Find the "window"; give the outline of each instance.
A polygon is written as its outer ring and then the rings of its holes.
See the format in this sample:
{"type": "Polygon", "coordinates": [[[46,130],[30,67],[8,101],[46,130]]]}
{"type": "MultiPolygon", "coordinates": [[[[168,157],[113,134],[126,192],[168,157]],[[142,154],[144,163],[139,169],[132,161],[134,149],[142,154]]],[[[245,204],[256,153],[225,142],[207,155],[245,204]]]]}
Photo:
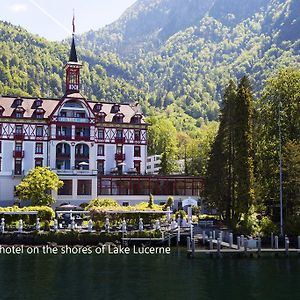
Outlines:
{"type": "Polygon", "coordinates": [[[120,105],[118,104],[114,104],[111,109],[111,113],[118,113],[120,109],[120,105]]]}
{"type": "Polygon", "coordinates": [[[36,129],[36,136],[38,137],[42,137],[43,135],[43,126],[37,126],[36,129]]]}
{"type": "Polygon", "coordinates": [[[113,120],[112,121],[116,123],[122,123],[123,121],[124,115],[122,114],[116,114],[113,118],[113,120]]]}
{"type": "Polygon", "coordinates": [[[0,173],[2,169],[2,158],[0,156],[0,173]]]}
{"type": "Polygon", "coordinates": [[[141,167],[140,169],[141,162],[139,161],[134,161],[134,167],[139,175],[141,172],[141,167]]]}
{"type": "Polygon", "coordinates": [[[140,130],[135,130],[134,133],[134,140],[136,141],[140,141],[141,137],[141,135],[140,130]]]}
{"type": "Polygon", "coordinates": [[[42,167],[43,165],[43,159],[41,158],[36,158],[35,161],[35,167],[42,167]]]}
{"type": "Polygon", "coordinates": [[[42,119],[43,118],[43,114],[41,113],[36,113],[36,119],[42,119]]]}
{"type": "Polygon", "coordinates": [[[64,184],[58,191],[58,195],[72,195],[72,180],[62,180],[64,184]]]}
{"type": "Polygon", "coordinates": [[[97,163],[97,170],[99,175],[104,175],[104,165],[105,161],[103,160],[98,160],[97,163]]]}
{"type": "Polygon", "coordinates": [[[20,160],[15,160],[15,167],[14,174],[17,175],[21,175],[22,173],[22,161],[20,160]]]}
{"type": "Polygon", "coordinates": [[[98,145],[97,150],[97,155],[100,156],[104,156],[104,145],[98,145]]]}
{"type": "Polygon", "coordinates": [[[116,148],[116,154],[122,154],[123,152],[123,147],[118,145],[116,148]]]}
{"type": "Polygon", "coordinates": [[[120,138],[119,139],[123,138],[123,130],[121,129],[117,129],[116,134],[116,138],[120,138]]]}
{"type": "Polygon", "coordinates": [[[22,143],[20,142],[16,142],[15,145],[15,151],[19,152],[22,151],[22,143]]]}
{"type": "Polygon", "coordinates": [[[36,143],[35,148],[35,153],[38,154],[42,154],[43,152],[43,143],[36,143]]]}
{"type": "Polygon", "coordinates": [[[16,125],[15,129],[15,133],[18,134],[22,134],[23,132],[23,125],[16,125]]]}
{"type": "Polygon", "coordinates": [[[0,154],[2,151],[2,142],[0,140],[0,154]]]}
{"type": "Polygon", "coordinates": [[[102,129],[98,128],[98,139],[103,140],[104,140],[104,129],[102,129]]]}
{"type": "Polygon", "coordinates": [[[77,195],[91,195],[92,181],[90,180],[78,180],[77,191],[77,195]]]}
{"type": "Polygon", "coordinates": [[[140,157],[141,155],[141,150],[140,146],[134,146],[134,157],[140,157]]]}
{"type": "Polygon", "coordinates": [[[23,116],[23,112],[16,112],[15,115],[16,118],[22,118],[23,116]]]}
{"type": "Polygon", "coordinates": [[[122,206],[127,207],[129,206],[129,202],[124,202],[123,201],[122,206]]]}
{"type": "Polygon", "coordinates": [[[142,123],[141,122],[141,118],[143,117],[139,114],[137,114],[132,117],[130,122],[136,124],[142,123]]]}

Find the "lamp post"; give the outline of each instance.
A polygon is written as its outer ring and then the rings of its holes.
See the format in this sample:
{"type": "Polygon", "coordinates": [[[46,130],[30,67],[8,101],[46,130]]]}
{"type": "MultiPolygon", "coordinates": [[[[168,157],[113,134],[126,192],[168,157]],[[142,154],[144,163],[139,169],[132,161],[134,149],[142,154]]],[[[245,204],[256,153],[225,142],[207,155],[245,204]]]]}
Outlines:
{"type": "Polygon", "coordinates": [[[282,182],[282,141],[281,122],[281,98],[279,97],[278,116],[278,121],[279,139],[279,167],[280,185],[280,233],[282,237],[284,235],[283,230],[283,201],[282,182]]]}

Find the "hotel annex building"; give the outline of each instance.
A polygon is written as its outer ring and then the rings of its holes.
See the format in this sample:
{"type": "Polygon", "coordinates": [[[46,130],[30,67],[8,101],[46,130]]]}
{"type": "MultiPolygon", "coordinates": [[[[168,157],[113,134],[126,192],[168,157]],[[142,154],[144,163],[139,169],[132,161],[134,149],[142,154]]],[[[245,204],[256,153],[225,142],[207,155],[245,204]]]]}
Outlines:
{"type": "Polygon", "coordinates": [[[124,104],[90,101],[80,94],[80,72],[81,64],[78,62],[73,35],[69,61],[65,66],[66,76],[66,88],[65,95],[60,99],[39,98],[0,96],[0,206],[6,206],[11,205],[18,200],[15,195],[15,187],[27,173],[31,169],[37,166],[47,166],[57,174],[65,184],[58,192],[53,194],[57,201],[57,205],[67,202],[78,205],[83,202],[87,202],[96,197],[111,197],[125,205],[147,200],[150,193],[155,195],[156,202],[164,202],[169,195],[173,195],[178,200],[187,196],[199,197],[203,183],[202,178],[196,177],[146,175],[147,149],[147,127],[140,108],[138,104],[124,104]]]}

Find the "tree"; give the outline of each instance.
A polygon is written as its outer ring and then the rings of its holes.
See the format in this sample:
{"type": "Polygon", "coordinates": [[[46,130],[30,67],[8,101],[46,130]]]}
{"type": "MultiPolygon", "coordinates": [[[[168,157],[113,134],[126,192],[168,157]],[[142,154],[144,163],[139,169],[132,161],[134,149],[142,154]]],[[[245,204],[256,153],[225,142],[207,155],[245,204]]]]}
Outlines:
{"type": "Polygon", "coordinates": [[[31,204],[40,206],[45,205],[49,206],[53,204],[55,200],[51,195],[51,191],[54,190],[56,191],[63,186],[63,182],[59,178],[56,173],[53,172],[46,167],[37,167],[31,170],[30,170],[26,177],[24,178],[16,188],[16,194],[20,200],[27,200],[31,201],[31,204]]]}
{"type": "Polygon", "coordinates": [[[222,219],[226,221],[231,227],[236,227],[242,217],[246,217],[253,202],[254,198],[254,190],[253,186],[254,182],[253,170],[252,129],[252,96],[248,80],[244,77],[237,88],[231,80],[224,94],[223,107],[221,111],[220,125],[215,142],[213,144],[207,170],[206,193],[207,197],[205,202],[212,207],[217,208],[222,219]]]}
{"type": "Polygon", "coordinates": [[[148,134],[149,154],[161,154],[161,165],[160,174],[171,174],[177,170],[177,165],[176,161],[178,157],[177,135],[176,129],[171,121],[164,119],[160,119],[153,117],[147,119],[153,125],[148,128],[148,134]]]}
{"type": "Polygon", "coordinates": [[[273,221],[279,221],[279,141],[279,119],[281,127],[281,141],[283,153],[282,161],[284,170],[283,183],[283,200],[285,217],[291,217],[297,212],[293,209],[289,209],[286,204],[290,207],[294,206],[293,201],[297,201],[297,197],[292,182],[297,182],[297,176],[294,170],[297,164],[294,160],[296,157],[295,152],[297,148],[295,141],[300,141],[300,92],[300,71],[293,69],[283,69],[269,79],[258,104],[256,122],[256,128],[255,132],[256,136],[255,151],[256,155],[255,162],[255,171],[258,183],[257,188],[257,193],[259,200],[263,205],[265,212],[270,215],[273,221]]]}

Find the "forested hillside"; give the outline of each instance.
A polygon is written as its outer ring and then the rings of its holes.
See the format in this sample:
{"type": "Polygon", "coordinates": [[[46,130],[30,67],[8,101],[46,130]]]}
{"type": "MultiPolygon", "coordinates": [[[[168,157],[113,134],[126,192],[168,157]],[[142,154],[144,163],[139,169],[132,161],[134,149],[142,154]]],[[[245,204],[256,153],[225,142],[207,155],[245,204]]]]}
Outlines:
{"type": "MultiPolygon", "coordinates": [[[[268,76],[283,67],[300,67],[300,33],[298,29],[300,20],[300,1],[294,0],[139,0],[115,22],[98,31],[91,31],[77,38],[79,58],[83,63],[82,76],[82,93],[92,99],[122,102],[139,101],[147,115],[161,114],[170,118],[179,130],[189,131],[201,126],[208,121],[217,119],[219,112],[219,105],[222,94],[230,78],[238,79],[247,74],[256,96],[262,88],[268,76]]],[[[67,60],[69,49],[69,41],[54,43],[30,34],[21,28],[0,21],[0,93],[7,94],[50,96],[61,96],[63,92],[63,67],[67,60]]]]}

